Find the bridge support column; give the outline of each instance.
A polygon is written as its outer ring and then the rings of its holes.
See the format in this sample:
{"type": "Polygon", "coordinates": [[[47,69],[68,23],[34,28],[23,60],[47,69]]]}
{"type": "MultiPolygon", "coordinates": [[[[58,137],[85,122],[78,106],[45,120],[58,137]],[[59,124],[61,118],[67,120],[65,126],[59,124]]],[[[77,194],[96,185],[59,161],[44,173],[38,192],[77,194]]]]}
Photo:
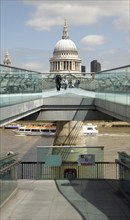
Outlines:
{"type": "Polygon", "coordinates": [[[62,122],[57,122],[57,129],[56,136],[54,142],[54,146],[85,146],[85,142],[84,137],[82,130],[82,122],[80,121],[71,121],[65,122],[67,121],[60,121],[62,122]]]}

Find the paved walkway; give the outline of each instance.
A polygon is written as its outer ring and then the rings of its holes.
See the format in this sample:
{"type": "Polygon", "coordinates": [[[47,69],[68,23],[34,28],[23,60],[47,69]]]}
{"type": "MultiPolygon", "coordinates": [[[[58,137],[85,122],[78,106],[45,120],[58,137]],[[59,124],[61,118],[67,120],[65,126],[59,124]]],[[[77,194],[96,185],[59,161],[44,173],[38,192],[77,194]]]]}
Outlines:
{"type": "Polygon", "coordinates": [[[66,90],[64,89],[59,90],[61,91],[57,91],[55,87],[54,89],[47,90],[42,93],[42,97],[45,98],[57,96],[62,96],[62,95],[67,98],[68,97],[73,97],[73,96],[77,97],[77,94],[80,98],[80,96],[83,97],[88,97],[95,98],[95,92],[93,91],[91,91],[79,88],[67,88],[66,90]]]}
{"type": "Polygon", "coordinates": [[[61,180],[57,181],[49,180],[37,180],[39,181],[31,180],[18,180],[18,192],[1,210],[0,220],[130,220],[130,214],[129,203],[124,197],[120,195],[117,188],[117,184],[113,181],[107,181],[81,180],[77,180],[70,182],[67,180],[61,180]]]}

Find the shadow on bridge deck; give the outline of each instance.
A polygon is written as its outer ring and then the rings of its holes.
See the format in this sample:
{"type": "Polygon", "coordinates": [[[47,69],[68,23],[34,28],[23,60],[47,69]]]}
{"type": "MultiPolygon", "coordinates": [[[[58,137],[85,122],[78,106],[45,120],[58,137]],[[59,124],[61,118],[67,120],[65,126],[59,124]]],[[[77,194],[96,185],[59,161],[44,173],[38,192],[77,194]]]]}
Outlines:
{"type": "Polygon", "coordinates": [[[74,180],[72,183],[67,180],[60,180],[56,181],[50,180],[42,180],[38,181],[30,180],[19,180],[18,187],[18,192],[1,210],[1,220],[9,220],[28,220],[32,219],[37,220],[73,220],[111,220],[126,220],[130,219],[130,215],[129,204],[127,200],[118,192],[118,182],[112,181],[99,181],[91,180],[74,180]]]}

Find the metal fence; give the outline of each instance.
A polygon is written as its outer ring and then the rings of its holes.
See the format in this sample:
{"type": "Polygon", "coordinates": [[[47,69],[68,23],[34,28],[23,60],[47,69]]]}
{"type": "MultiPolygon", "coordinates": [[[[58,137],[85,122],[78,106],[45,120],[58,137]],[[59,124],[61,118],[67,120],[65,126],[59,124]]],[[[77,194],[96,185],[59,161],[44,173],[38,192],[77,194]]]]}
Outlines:
{"type": "Polygon", "coordinates": [[[119,177],[119,170],[118,163],[114,162],[96,162],[95,165],[80,166],[76,163],[72,163],[66,162],[68,163],[63,163],[62,166],[58,167],[50,167],[45,165],[45,163],[39,162],[41,163],[33,162],[21,162],[19,165],[18,174],[18,178],[21,179],[39,179],[37,180],[44,179],[91,179],[118,179],[119,177]]]}

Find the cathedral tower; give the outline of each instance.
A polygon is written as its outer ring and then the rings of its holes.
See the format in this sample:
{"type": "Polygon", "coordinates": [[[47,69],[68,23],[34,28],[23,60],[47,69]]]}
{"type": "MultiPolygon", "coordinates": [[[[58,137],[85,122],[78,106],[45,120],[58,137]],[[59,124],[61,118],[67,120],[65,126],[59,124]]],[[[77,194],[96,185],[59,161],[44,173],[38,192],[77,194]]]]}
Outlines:
{"type": "Polygon", "coordinates": [[[4,65],[9,65],[10,66],[11,65],[11,61],[8,50],[5,55],[4,62],[3,60],[4,65]]]}

